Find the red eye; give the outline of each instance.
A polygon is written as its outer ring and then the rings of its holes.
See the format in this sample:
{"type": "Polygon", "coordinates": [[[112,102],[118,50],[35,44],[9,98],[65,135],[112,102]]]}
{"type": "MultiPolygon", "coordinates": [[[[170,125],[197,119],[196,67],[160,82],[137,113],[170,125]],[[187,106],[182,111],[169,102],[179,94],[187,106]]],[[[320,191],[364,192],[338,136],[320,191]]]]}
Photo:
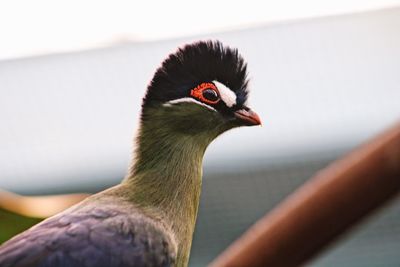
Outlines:
{"type": "Polygon", "coordinates": [[[191,96],[201,101],[202,102],[209,104],[215,104],[219,102],[220,98],[218,90],[214,84],[212,83],[202,83],[199,85],[191,90],[191,96]]]}

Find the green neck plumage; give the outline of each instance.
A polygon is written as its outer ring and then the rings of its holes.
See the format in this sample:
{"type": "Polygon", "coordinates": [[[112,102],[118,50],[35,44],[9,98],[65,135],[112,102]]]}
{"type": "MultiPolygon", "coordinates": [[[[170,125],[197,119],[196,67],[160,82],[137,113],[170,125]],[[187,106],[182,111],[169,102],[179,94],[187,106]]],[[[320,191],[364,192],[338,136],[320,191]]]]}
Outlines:
{"type": "Polygon", "coordinates": [[[142,125],[137,142],[137,146],[134,163],[127,181],[131,185],[132,195],[135,199],[135,203],[139,203],[145,206],[152,207],[157,207],[164,211],[169,211],[172,215],[177,214],[188,216],[187,218],[179,218],[179,221],[194,220],[196,215],[201,187],[202,161],[207,144],[197,141],[196,137],[181,135],[166,131],[156,123],[151,125],[142,125]]]}
{"type": "Polygon", "coordinates": [[[155,214],[163,213],[163,220],[167,221],[178,242],[179,250],[178,256],[183,262],[187,262],[199,204],[202,176],[202,162],[205,151],[210,142],[226,129],[214,125],[221,125],[221,117],[214,112],[192,104],[175,107],[160,107],[146,110],[142,115],[141,124],[136,142],[135,158],[129,174],[122,185],[128,185],[130,198],[136,205],[151,211],[156,210],[155,214]]]}
{"type": "MultiPolygon", "coordinates": [[[[158,107],[160,108],[148,109],[142,116],[142,120],[136,142],[135,156],[133,164],[127,179],[130,184],[135,185],[132,189],[137,197],[141,197],[136,201],[153,206],[168,206],[175,207],[180,205],[195,204],[191,201],[187,204],[187,200],[193,198],[199,194],[201,183],[202,160],[206,149],[210,142],[217,136],[211,132],[205,131],[197,131],[191,127],[184,121],[180,121],[180,114],[184,114],[181,118],[187,118],[187,112],[191,111],[171,108],[158,107]]],[[[198,121],[197,117],[192,120],[198,121]]]]}

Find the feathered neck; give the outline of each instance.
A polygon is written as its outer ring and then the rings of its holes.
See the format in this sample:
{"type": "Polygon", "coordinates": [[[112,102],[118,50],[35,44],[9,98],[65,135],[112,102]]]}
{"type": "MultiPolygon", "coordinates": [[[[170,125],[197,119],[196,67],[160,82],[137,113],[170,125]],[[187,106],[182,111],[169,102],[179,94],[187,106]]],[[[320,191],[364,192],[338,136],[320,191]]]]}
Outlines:
{"type": "Polygon", "coordinates": [[[187,262],[197,215],[201,189],[202,177],[202,162],[205,151],[210,142],[216,137],[217,133],[194,133],[182,131],[181,127],[187,127],[191,125],[184,125],[174,116],[173,111],[161,108],[147,111],[142,115],[141,124],[136,140],[135,156],[129,173],[123,184],[129,188],[128,193],[132,202],[136,205],[157,215],[161,214],[163,221],[167,221],[168,225],[176,237],[178,245],[178,260],[187,262]]]}

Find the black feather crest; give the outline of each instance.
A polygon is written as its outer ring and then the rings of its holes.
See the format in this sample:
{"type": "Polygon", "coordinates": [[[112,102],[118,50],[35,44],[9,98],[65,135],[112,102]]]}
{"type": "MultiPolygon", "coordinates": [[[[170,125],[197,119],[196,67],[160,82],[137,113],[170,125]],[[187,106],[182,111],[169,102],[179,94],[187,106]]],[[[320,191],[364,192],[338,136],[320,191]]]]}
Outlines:
{"type": "Polygon", "coordinates": [[[154,104],[164,103],[171,100],[189,96],[190,90],[202,82],[209,82],[216,80],[224,84],[236,93],[238,103],[243,104],[247,98],[247,87],[248,83],[247,74],[247,65],[236,49],[225,46],[220,41],[200,41],[180,48],[168,57],[157,70],[153,78],[148,87],[148,89],[143,101],[143,107],[154,104]]]}

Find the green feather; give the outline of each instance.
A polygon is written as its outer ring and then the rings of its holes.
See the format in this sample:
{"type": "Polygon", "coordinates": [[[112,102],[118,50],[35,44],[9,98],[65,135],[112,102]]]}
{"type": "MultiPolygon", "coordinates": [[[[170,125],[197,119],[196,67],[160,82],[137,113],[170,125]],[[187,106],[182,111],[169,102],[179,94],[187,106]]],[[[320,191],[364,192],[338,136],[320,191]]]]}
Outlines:
{"type": "Polygon", "coordinates": [[[148,108],[143,111],[141,123],[136,142],[136,148],[133,162],[130,172],[122,183],[117,189],[113,190],[113,194],[129,199],[135,208],[139,208],[144,213],[161,223],[175,238],[177,249],[177,266],[186,266],[188,262],[200,197],[202,178],[202,161],[207,146],[221,133],[235,126],[227,121],[218,113],[201,106],[191,103],[180,103],[179,105],[163,106],[148,108]]]}

